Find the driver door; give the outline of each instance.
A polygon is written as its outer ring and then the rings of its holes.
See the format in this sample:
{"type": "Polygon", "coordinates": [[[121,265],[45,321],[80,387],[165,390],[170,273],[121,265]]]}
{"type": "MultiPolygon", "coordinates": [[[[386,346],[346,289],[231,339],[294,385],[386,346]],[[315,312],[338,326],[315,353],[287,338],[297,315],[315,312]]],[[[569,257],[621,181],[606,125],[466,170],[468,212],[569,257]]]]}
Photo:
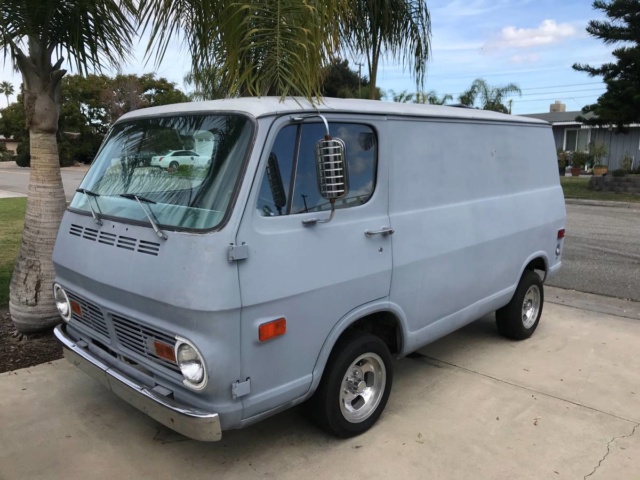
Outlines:
{"type": "Polygon", "coordinates": [[[343,316],[360,305],[389,296],[392,261],[390,236],[375,235],[367,238],[365,231],[389,226],[385,130],[386,118],[374,117],[365,120],[360,116],[351,119],[329,120],[331,135],[345,140],[351,188],[347,198],[338,201],[334,220],[305,227],[302,220],[327,218],[330,214],[328,202],[321,197],[317,186],[314,152],[315,143],[325,136],[324,125],[316,119],[295,123],[284,117],[274,123],[236,239],[236,245],[248,245],[248,257],[238,263],[242,305],[241,337],[242,347],[242,379],[251,378],[251,392],[243,399],[243,417],[247,418],[303,396],[310,388],[313,370],[320,351],[330,331],[343,316]],[[285,335],[261,342],[258,335],[260,325],[281,318],[287,319],[285,335]],[[274,157],[279,174],[274,174],[274,157]]]}

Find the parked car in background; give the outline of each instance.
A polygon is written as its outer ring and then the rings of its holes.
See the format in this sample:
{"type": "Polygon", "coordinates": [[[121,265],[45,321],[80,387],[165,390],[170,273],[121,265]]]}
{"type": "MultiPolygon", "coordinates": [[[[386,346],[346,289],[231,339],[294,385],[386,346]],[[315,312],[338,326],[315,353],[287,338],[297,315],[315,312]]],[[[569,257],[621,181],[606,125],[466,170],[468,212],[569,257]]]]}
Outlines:
{"type": "Polygon", "coordinates": [[[173,150],[164,155],[154,156],[151,159],[150,166],[158,167],[168,169],[176,169],[182,165],[189,165],[199,167],[207,167],[211,162],[211,158],[207,156],[202,156],[191,150],[173,150]]]}

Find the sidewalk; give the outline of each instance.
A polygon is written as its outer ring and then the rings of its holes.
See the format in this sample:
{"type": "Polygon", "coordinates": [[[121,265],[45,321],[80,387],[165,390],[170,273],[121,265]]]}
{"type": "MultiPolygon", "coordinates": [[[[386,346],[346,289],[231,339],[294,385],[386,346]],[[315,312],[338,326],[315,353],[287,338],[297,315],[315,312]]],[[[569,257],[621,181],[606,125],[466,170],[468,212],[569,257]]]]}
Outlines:
{"type": "Polygon", "coordinates": [[[396,361],[392,395],[380,421],[370,432],[350,440],[336,440],[307,423],[295,408],[241,431],[224,432],[221,443],[201,444],[178,436],[122,402],[65,360],[0,375],[0,478],[4,480],[25,479],[146,479],[199,478],[234,479],[261,478],[284,479],[378,479],[401,478],[476,479],[640,479],[640,322],[636,318],[640,304],[548,288],[541,324],[532,339],[516,343],[497,336],[491,315],[421,350],[423,357],[396,361]],[[618,316],[622,311],[634,319],[618,316]],[[593,312],[596,307],[609,313],[593,312]]]}

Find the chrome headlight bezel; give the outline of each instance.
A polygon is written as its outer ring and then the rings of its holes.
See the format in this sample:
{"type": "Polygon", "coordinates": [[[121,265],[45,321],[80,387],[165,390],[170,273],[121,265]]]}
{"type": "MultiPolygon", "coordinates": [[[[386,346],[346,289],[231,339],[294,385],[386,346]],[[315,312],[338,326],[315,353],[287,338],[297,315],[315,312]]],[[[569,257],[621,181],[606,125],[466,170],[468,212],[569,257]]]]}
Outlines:
{"type": "Polygon", "coordinates": [[[197,391],[203,390],[206,386],[208,382],[208,376],[205,362],[203,356],[195,345],[190,341],[182,337],[176,336],[176,343],[174,347],[176,362],[183,377],[183,384],[190,389],[197,391]],[[198,361],[202,368],[203,373],[202,378],[199,382],[193,382],[186,377],[180,362],[180,347],[190,348],[193,350],[198,361]]]}
{"type": "Polygon", "coordinates": [[[71,319],[72,314],[71,305],[68,297],[63,287],[57,283],[54,283],[53,288],[53,294],[55,303],[59,314],[64,321],[68,323],[71,319]],[[66,305],[66,314],[63,313],[64,311],[61,305],[66,305]],[[62,298],[58,298],[61,293],[62,298]]]}

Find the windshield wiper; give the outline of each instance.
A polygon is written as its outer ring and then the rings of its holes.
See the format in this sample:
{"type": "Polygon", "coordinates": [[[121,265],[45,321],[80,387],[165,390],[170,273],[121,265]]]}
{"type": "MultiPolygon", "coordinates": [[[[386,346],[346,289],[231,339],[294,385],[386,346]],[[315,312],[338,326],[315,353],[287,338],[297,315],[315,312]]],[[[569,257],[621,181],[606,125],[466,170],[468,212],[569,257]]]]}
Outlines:
{"type": "Polygon", "coordinates": [[[164,240],[167,240],[167,236],[159,227],[154,219],[153,211],[148,206],[148,211],[142,202],[149,204],[156,204],[157,202],[138,195],[127,193],[118,195],[121,197],[137,201],[137,202],[143,210],[156,234],[164,240]]]}
{"type": "Polygon", "coordinates": [[[94,219],[95,223],[101,226],[102,222],[98,215],[91,204],[90,197],[94,198],[96,202],[96,206],[99,212],[100,211],[99,206],[97,202],[97,198],[101,195],[86,189],[82,188],[77,188],[76,192],[82,193],[87,196],[87,203],[91,211],[93,219],[94,219]]]}

